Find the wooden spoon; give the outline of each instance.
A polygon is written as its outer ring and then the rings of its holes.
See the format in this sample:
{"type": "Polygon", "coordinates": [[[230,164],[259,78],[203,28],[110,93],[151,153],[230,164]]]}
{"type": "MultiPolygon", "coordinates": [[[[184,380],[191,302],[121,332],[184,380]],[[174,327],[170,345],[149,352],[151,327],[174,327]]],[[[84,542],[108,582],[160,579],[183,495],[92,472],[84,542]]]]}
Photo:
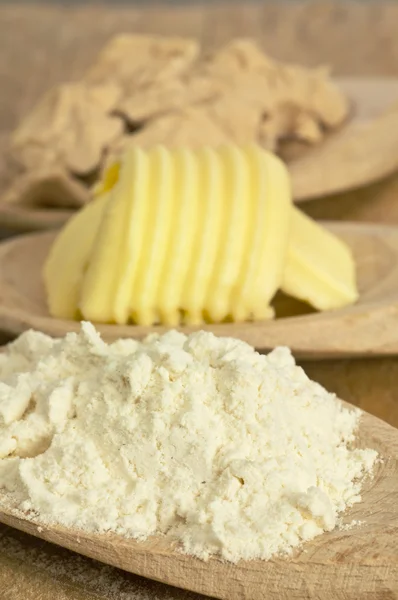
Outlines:
{"type": "Polygon", "coordinates": [[[383,460],[376,465],[374,478],[365,482],[362,492],[362,502],[353,506],[344,516],[345,528],[326,533],[306,544],[290,558],[280,558],[268,561],[242,561],[235,565],[213,558],[206,562],[183,554],[166,538],[153,537],[142,543],[113,535],[90,534],[57,526],[41,526],[22,515],[9,510],[0,511],[0,521],[25,532],[130,572],[213,597],[228,600],[319,600],[380,600],[398,596],[398,430],[364,412],[359,427],[358,446],[375,448],[383,460]],[[348,527],[354,521],[360,521],[359,525],[348,527]]]}
{"type": "MultiPolygon", "coordinates": [[[[264,351],[279,345],[289,346],[297,357],[311,359],[350,356],[398,354],[398,228],[381,225],[342,223],[325,223],[330,230],[337,234],[351,246],[356,261],[360,298],[357,304],[340,310],[315,313],[307,306],[286,298],[275,305],[280,318],[271,321],[249,323],[209,325],[201,327],[218,335],[237,337],[264,351]]],[[[20,237],[0,243],[0,329],[15,335],[31,327],[55,336],[63,336],[69,331],[78,331],[80,326],[77,322],[52,318],[48,313],[42,281],[42,266],[56,233],[47,232],[20,237]]],[[[155,327],[99,325],[98,329],[106,341],[124,337],[141,338],[151,332],[164,332],[166,327],[155,327]]],[[[182,332],[190,332],[195,328],[181,327],[182,332]]]]}
{"type": "MultiPolygon", "coordinates": [[[[299,157],[289,162],[295,200],[298,202],[350,189],[376,181],[398,169],[398,109],[385,117],[380,117],[398,98],[398,78],[340,78],[336,81],[352,102],[353,110],[352,118],[337,132],[328,136],[323,144],[310,148],[303,144],[299,145],[299,157]]],[[[52,229],[64,223],[73,211],[51,209],[41,209],[2,202],[0,206],[0,225],[16,231],[32,231],[42,229],[52,229]]]]}

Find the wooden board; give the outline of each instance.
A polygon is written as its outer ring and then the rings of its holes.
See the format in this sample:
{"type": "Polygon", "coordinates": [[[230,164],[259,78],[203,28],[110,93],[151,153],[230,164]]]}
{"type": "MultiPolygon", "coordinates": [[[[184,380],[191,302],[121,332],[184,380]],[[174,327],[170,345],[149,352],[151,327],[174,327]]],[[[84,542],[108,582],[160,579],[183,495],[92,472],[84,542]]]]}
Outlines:
{"type": "Polygon", "coordinates": [[[245,598],[252,600],[307,600],[346,600],[394,598],[398,593],[398,431],[377,418],[364,413],[360,423],[358,438],[359,446],[375,448],[383,459],[375,468],[374,478],[365,482],[362,494],[362,502],[349,509],[344,517],[344,524],[350,524],[353,520],[361,522],[360,526],[327,533],[306,544],[290,558],[283,558],[266,561],[242,561],[235,565],[213,558],[206,562],[182,554],[165,538],[153,537],[144,542],[125,539],[115,535],[90,534],[57,526],[41,527],[8,511],[0,511],[0,521],[30,534],[106,563],[137,574],[223,600],[241,600],[245,598]]]}
{"type": "MultiPolygon", "coordinates": [[[[345,223],[337,224],[328,223],[328,227],[343,238],[351,247],[356,261],[360,299],[357,304],[337,311],[304,314],[310,308],[286,299],[277,305],[278,314],[297,314],[288,318],[279,318],[272,321],[251,323],[209,325],[202,327],[219,335],[237,337],[264,351],[279,345],[288,345],[296,356],[316,359],[329,357],[386,355],[398,353],[398,228],[345,223]]],[[[41,233],[24,236],[0,244],[0,328],[16,335],[28,328],[35,328],[55,336],[61,336],[70,331],[78,331],[79,323],[50,317],[47,311],[41,273],[43,263],[55,233],[41,233]]],[[[99,325],[98,329],[106,340],[112,340],[122,337],[141,338],[153,331],[162,332],[167,328],[157,327],[99,325]]],[[[182,327],[181,331],[190,332],[194,328],[182,327]]]]}

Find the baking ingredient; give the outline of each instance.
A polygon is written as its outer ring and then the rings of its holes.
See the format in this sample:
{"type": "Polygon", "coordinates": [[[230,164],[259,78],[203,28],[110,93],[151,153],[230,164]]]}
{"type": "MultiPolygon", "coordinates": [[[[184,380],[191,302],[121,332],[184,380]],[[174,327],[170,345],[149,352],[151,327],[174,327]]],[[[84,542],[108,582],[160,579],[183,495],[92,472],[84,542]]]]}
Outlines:
{"type": "Polygon", "coordinates": [[[342,240],[335,236],[297,209],[293,209],[287,261],[283,276],[282,289],[285,293],[308,303],[319,310],[326,310],[338,308],[354,303],[358,298],[358,294],[355,281],[355,264],[350,250],[342,240]]]}
{"type": "MultiPolygon", "coordinates": [[[[150,170],[150,157],[138,149],[132,149],[120,170],[120,177],[110,193],[109,198],[106,204],[89,260],[81,290],[79,305],[83,315],[89,313],[94,321],[126,322],[129,315],[129,304],[130,296],[133,292],[140,261],[146,240],[150,234],[149,226],[155,223],[157,218],[156,207],[148,196],[151,175],[154,185],[165,183],[159,170],[163,167],[159,163],[163,158],[158,154],[154,156],[155,170],[150,170]]],[[[158,262],[162,259],[164,248],[160,248],[161,253],[156,256],[158,262]]],[[[163,209],[160,216],[164,218],[166,214],[163,209]]],[[[160,191],[160,196],[164,199],[164,194],[160,191]]],[[[144,260],[141,269],[145,268],[144,260]]]]}
{"type": "MultiPolygon", "coordinates": [[[[328,132],[343,123],[350,107],[347,98],[331,80],[326,69],[309,69],[276,61],[265,55],[251,39],[235,39],[208,57],[202,51],[196,39],[147,35],[119,35],[112,38],[80,81],[62,84],[46,93],[20,123],[11,136],[10,149],[27,184],[34,185],[37,169],[51,181],[52,172],[62,172],[69,181],[62,196],[54,196],[54,204],[58,205],[60,198],[68,207],[85,204],[86,198],[79,188],[82,184],[87,191],[102,175],[108,164],[117,161],[128,146],[133,144],[147,149],[160,144],[170,147],[199,147],[207,145],[260,143],[264,148],[279,152],[282,140],[302,141],[307,147],[320,142],[328,132]]],[[[14,183],[4,199],[14,201],[19,187],[14,183]]],[[[32,195],[24,188],[24,197],[32,195]]]]}
{"type": "Polygon", "coordinates": [[[91,86],[84,83],[69,83],[50,90],[19,126],[12,136],[13,151],[23,165],[32,170],[51,166],[70,170],[71,174],[84,175],[98,167],[104,147],[123,133],[123,123],[112,114],[119,96],[119,88],[114,84],[95,85],[91,86]]]}
{"type": "Polygon", "coordinates": [[[40,168],[34,170],[26,171],[18,176],[2,198],[2,201],[11,204],[18,204],[28,208],[45,208],[49,206],[53,208],[61,208],[78,209],[86,204],[91,199],[90,192],[84,184],[75,179],[71,178],[65,170],[47,167],[42,169],[40,168]]]}
{"type": "Polygon", "coordinates": [[[99,197],[67,224],[51,249],[44,270],[49,310],[54,317],[76,318],[80,313],[87,319],[97,322],[125,323],[131,321],[145,326],[158,322],[174,326],[182,322],[192,325],[209,322],[261,320],[273,317],[272,299],[279,288],[321,310],[336,308],[352,303],[357,299],[354,262],[350,249],[340,240],[291,205],[290,183],[286,168],[278,158],[257,146],[241,147],[230,145],[221,148],[182,149],[171,151],[159,146],[147,152],[135,147],[126,152],[122,161],[113,165],[106,171],[103,183],[96,187],[99,197]]]}
{"type": "MultiPolygon", "coordinates": [[[[90,67],[84,78],[85,81],[92,85],[117,85],[120,90],[120,102],[140,98],[149,90],[153,91],[152,86],[160,88],[164,82],[172,81],[186,73],[192,66],[198,58],[201,50],[198,41],[194,39],[175,36],[165,36],[132,34],[122,34],[114,36],[101,51],[94,65],[90,67]]],[[[144,114],[145,119],[150,115],[144,114]]],[[[145,106],[140,109],[145,111],[145,106]]]]}
{"type": "Polygon", "coordinates": [[[71,333],[58,341],[33,331],[24,333],[0,357],[0,394],[1,438],[0,485],[6,496],[1,501],[25,511],[41,523],[57,523],[88,531],[115,532],[140,539],[159,532],[178,540],[183,550],[206,560],[213,553],[232,561],[257,558],[267,559],[275,554],[286,553],[303,542],[335,527],[339,513],[360,500],[361,477],[374,465],[376,451],[352,447],[361,410],[349,410],[319,385],[309,380],[286,348],[278,348],[265,357],[243,342],[200,331],[187,336],[172,330],[162,336],[152,335],[142,343],[127,338],[107,346],[90,323],[83,323],[80,334],[71,333]]]}
{"type": "Polygon", "coordinates": [[[43,269],[43,278],[47,293],[47,302],[50,313],[64,319],[78,319],[78,308],[80,293],[84,275],[99,227],[108,198],[106,194],[102,194],[91,202],[69,220],[66,226],[61,230],[51,248],[43,269]]]}
{"type": "MultiPolygon", "coordinates": [[[[62,262],[68,260],[67,270],[75,268],[71,260],[62,257],[67,242],[55,243],[55,250],[50,252],[45,280],[49,296],[58,298],[76,312],[77,306],[85,318],[98,322],[126,323],[129,319],[146,326],[158,321],[174,326],[182,320],[189,324],[199,324],[204,321],[219,322],[229,317],[236,321],[267,318],[273,315],[270,303],[282,281],[290,226],[291,200],[287,170],[279,159],[256,146],[245,148],[228,146],[218,149],[204,148],[196,151],[182,150],[171,152],[160,146],[148,152],[133,148],[127,152],[118,176],[114,167],[114,186],[109,190],[99,223],[85,212],[80,234],[70,229],[79,222],[66,226],[62,238],[76,244],[84,229],[98,227],[93,243],[91,234],[83,240],[84,250],[76,250],[81,260],[79,268],[80,295],[77,303],[75,292],[65,301],[66,286],[59,287],[59,278],[63,276],[62,262]]],[[[48,303],[52,315],[65,316],[52,301],[48,303]]],[[[99,217],[98,199],[94,212],[99,217]]],[[[112,184],[104,182],[104,190],[112,184]]]]}

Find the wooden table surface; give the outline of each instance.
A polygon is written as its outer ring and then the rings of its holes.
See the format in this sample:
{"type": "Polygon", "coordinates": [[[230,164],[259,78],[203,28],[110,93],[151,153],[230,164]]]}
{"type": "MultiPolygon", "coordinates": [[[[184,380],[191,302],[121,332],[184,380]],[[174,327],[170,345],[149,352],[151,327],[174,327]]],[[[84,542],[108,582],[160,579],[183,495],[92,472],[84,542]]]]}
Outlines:
{"type": "MultiPolygon", "coordinates": [[[[0,188],[5,185],[10,169],[4,150],[9,131],[47,88],[63,80],[78,77],[90,63],[106,40],[114,33],[131,31],[198,36],[209,50],[235,36],[250,36],[256,38],[268,52],[279,59],[292,60],[308,65],[329,63],[336,74],[375,75],[398,75],[398,2],[310,2],[286,3],[279,1],[271,3],[195,4],[188,6],[168,6],[111,7],[89,6],[81,7],[41,6],[14,4],[0,6],[0,188]]],[[[200,596],[141,579],[59,549],[4,527],[0,527],[0,599],[6,600],[195,600],[200,596]]],[[[309,375],[345,399],[398,426],[398,359],[381,359],[336,361],[303,364],[309,375]]],[[[369,214],[379,216],[373,205],[369,214]]],[[[329,205],[328,216],[335,216],[329,205]]]]}

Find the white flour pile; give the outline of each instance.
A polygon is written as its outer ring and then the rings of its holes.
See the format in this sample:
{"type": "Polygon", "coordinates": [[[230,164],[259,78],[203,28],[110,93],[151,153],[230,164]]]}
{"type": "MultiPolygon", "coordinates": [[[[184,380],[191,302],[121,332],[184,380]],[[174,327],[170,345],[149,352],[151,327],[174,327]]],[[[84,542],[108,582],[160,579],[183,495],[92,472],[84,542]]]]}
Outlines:
{"type": "Polygon", "coordinates": [[[360,478],[372,468],[377,452],[350,448],[361,412],[344,409],[334,397],[308,378],[295,363],[288,349],[278,348],[265,357],[243,342],[200,332],[187,337],[174,331],[162,336],[151,336],[143,343],[123,339],[111,345],[104,344],[91,324],[83,323],[81,332],[56,341],[40,333],[28,332],[21,336],[0,359],[0,486],[20,509],[33,511],[43,523],[57,523],[94,531],[114,531],[122,535],[142,539],[157,532],[179,538],[184,551],[205,559],[214,552],[229,560],[260,558],[267,559],[276,553],[286,553],[300,543],[335,527],[337,514],[360,499],[360,478]]]}

